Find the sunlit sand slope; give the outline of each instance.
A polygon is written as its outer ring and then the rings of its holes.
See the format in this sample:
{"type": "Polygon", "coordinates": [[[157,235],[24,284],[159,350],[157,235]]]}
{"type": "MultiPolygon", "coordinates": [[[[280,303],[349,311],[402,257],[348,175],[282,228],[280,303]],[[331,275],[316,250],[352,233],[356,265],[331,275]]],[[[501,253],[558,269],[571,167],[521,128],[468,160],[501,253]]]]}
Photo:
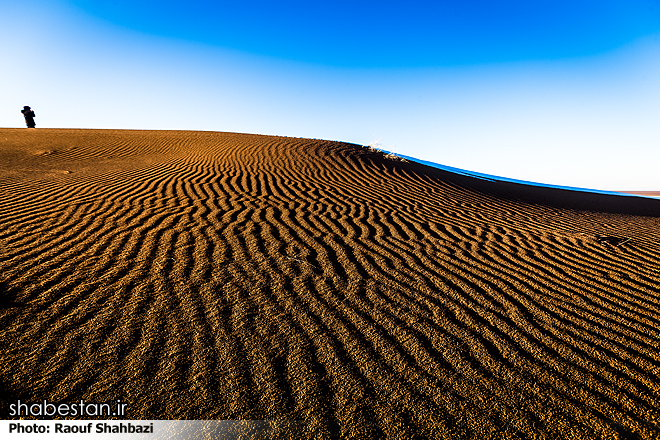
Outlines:
{"type": "Polygon", "coordinates": [[[355,145],[326,141],[225,133],[148,131],[1,129],[0,134],[0,367],[4,417],[9,402],[47,400],[60,402],[126,400],[128,418],[302,420],[306,435],[363,438],[659,438],[660,430],[660,200],[586,194],[478,180],[390,158],[355,145]]]}

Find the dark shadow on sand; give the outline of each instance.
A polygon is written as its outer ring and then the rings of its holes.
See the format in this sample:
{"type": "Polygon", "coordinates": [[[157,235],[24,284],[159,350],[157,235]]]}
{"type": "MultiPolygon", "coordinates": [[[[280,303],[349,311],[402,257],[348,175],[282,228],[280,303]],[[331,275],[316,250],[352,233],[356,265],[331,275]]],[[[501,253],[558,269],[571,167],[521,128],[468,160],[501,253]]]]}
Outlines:
{"type": "Polygon", "coordinates": [[[656,199],[623,195],[619,196],[582,191],[553,188],[494,180],[486,180],[451,172],[412,162],[396,162],[396,168],[408,169],[413,172],[437,178],[443,181],[452,183],[468,189],[507,200],[562,209],[642,216],[660,217],[660,199],[656,199]]]}
{"type": "Polygon", "coordinates": [[[18,307],[22,307],[22,304],[17,301],[17,292],[9,287],[5,282],[0,281],[0,309],[4,309],[18,307]]]}

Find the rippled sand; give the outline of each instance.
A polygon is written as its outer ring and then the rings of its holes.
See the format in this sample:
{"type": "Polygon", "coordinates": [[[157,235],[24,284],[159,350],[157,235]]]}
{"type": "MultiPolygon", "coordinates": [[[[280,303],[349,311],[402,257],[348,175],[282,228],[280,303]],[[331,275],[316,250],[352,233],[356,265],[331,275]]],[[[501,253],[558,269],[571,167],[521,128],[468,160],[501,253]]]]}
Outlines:
{"type": "Polygon", "coordinates": [[[125,400],[132,419],[238,419],[303,421],[305,436],[368,438],[660,438],[660,200],[569,192],[475,179],[389,158],[366,148],[338,142],[229,133],[159,131],[0,129],[0,393],[6,418],[8,402],[46,399],[59,402],[125,400]]]}

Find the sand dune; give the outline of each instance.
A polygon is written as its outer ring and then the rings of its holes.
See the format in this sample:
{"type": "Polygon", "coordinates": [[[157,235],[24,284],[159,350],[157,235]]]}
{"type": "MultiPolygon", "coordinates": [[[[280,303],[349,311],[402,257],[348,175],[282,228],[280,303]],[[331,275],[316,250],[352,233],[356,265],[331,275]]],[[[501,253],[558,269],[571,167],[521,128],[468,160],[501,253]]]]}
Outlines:
{"type": "Polygon", "coordinates": [[[0,322],[3,410],[13,401],[106,401],[120,398],[128,402],[128,418],[302,420],[308,437],[393,438],[660,438],[660,200],[599,195],[485,181],[395,160],[356,145],[316,140],[208,132],[21,129],[0,129],[0,322]]]}
{"type": "Polygon", "coordinates": [[[639,195],[647,197],[660,197],[660,191],[620,191],[623,193],[637,195],[639,195]]]}

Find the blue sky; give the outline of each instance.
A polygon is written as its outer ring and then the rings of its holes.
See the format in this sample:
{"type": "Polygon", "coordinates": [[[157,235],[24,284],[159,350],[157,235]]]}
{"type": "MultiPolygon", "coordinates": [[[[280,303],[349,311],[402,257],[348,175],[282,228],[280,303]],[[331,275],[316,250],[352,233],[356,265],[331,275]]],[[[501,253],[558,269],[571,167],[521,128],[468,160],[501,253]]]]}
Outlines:
{"type": "Polygon", "coordinates": [[[46,0],[25,1],[1,0],[0,5],[0,103],[0,127],[24,127],[21,106],[30,104],[37,113],[37,127],[180,129],[244,132],[340,140],[361,144],[378,143],[384,149],[454,167],[535,182],[609,190],[660,190],[657,166],[660,162],[660,3],[653,1],[519,1],[405,2],[393,1],[273,2],[251,1],[213,2],[46,0]]]}

